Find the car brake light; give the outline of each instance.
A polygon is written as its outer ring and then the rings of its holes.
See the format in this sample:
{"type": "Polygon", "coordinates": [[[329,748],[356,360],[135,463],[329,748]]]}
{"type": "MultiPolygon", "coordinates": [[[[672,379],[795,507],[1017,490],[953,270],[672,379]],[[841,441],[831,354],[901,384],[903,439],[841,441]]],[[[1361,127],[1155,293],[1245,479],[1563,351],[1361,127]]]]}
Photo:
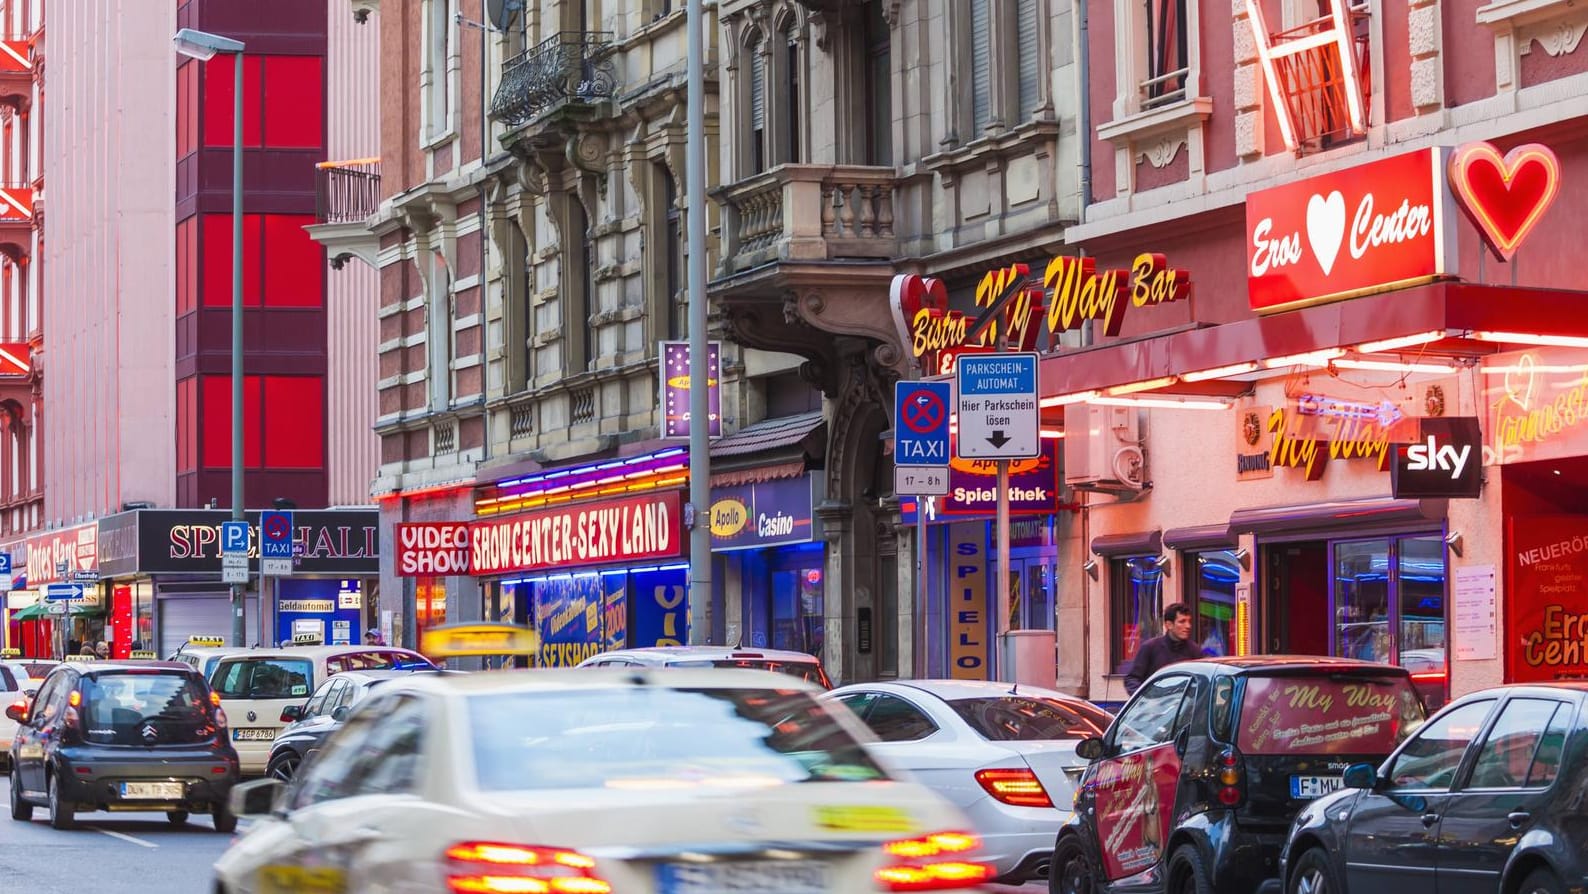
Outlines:
{"type": "Polygon", "coordinates": [[[221,697],[216,692],[212,691],[209,694],[210,703],[214,707],[219,708],[222,703],[221,697]]]}
{"type": "Polygon", "coordinates": [[[1013,806],[1036,807],[1054,807],[1051,798],[1032,770],[1019,768],[982,769],[975,773],[975,779],[994,799],[1013,806]]]}
{"type": "Polygon", "coordinates": [[[1240,784],[1243,776],[1239,763],[1239,757],[1233,749],[1227,749],[1219,755],[1217,777],[1221,786],[1216,793],[1220,803],[1228,807],[1234,807],[1242,801],[1243,793],[1240,784]]]}
{"type": "Polygon", "coordinates": [[[595,860],[585,855],[566,849],[486,842],[466,842],[454,845],[446,850],[448,890],[454,894],[610,894],[612,886],[594,872],[595,860]]]}
{"type": "Polygon", "coordinates": [[[880,888],[889,891],[929,891],[971,888],[986,882],[993,877],[992,867],[969,859],[980,847],[980,839],[972,834],[956,832],[940,832],[920,838],[891,841],[883,845],[883,851],[890,859],[889,863],[876,871],[874,877],[880,888]]]}

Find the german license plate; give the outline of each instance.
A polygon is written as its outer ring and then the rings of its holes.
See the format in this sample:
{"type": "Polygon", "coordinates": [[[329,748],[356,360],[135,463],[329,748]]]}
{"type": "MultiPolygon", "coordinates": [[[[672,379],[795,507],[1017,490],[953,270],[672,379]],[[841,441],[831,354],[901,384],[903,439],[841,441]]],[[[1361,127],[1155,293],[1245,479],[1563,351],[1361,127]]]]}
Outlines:
{"type": "Polygon", "coordinates": [[[184,797],[184,787],[182,783],[160,782],[162,783],[122,783],[120,788],[122,798],[133,799],[180,800],[184,797]]]}
{"type": "Polygon", "coordinates": [[[1290,779],[1291,797],[1298,799],[1314,799],[1332,793],[1342,787],[1342,776],[1310,776],[1292,775],[1290,779]]]}
{"type": "Polygon", "coordinates": [[[276,729],[266,728],[233,728],[233,741],[273,741],[277,733],[276,729]]]}
{"type": "Polygon", "coordinates": [[[788,860],[784,861],[755,861],[696,864],[671,863],[658,866],[658,883],[661,894],[823,894],[830,890],[827,864],[819,861],[788,860]]]}

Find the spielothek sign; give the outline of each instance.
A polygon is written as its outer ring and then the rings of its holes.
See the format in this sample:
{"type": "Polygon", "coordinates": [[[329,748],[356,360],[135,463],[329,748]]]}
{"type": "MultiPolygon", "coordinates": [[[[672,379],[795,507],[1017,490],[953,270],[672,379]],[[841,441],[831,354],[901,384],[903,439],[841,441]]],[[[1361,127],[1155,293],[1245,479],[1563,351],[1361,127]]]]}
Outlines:
{"type": "Polygon", "coordinates": [[[1254,311],[1267,312],[1395,288],[1452,275],[1456,267],[1453,202],[1445,174],[1447,149],[1427,148],[1249,194],[1246,204],[1246,224],[1249,301],[1254,311]]]}

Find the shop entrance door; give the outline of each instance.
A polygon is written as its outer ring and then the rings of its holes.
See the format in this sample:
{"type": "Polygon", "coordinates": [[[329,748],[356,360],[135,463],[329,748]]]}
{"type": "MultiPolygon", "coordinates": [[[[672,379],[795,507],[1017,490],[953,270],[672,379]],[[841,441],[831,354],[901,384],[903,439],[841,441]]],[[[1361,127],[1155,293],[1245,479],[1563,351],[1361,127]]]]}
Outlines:
{"type": "Polygon", "coordinates": [[[1262,587],[1262,635],[1258,651],[1269,654],[1330,655],[1328,628],[1328,545],[1326,541],[1298,541],[1264,544],[1261,549],[1263,574],[1262,587]]]}
{"type": "Polygon", "coordinates": [[[1010,559],[1009,583],[1010,601],[1009,629],[1056,629],[1056,555],[1040,553],[1012,553],[1010,559]]]}
{"type": "Polygon", "coordinates": [[[1446,582],[1445,543],[1439,533],[1408,536],[1393,536],[1336,542],[1332,545],[1334,641],[1334,655],[1400,665],[1411,672],[1430,710],[1447,700],[1446,647],[1446,582]]]}

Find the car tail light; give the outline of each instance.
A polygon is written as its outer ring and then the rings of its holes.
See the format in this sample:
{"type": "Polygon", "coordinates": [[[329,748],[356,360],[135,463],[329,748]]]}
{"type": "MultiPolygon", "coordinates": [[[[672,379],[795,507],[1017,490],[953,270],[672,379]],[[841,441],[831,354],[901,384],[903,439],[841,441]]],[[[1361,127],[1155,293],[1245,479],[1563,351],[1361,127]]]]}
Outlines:
{"type": "Polygon", "coordinates": [[[209,694],[210,703],[213,707],[217,708],[221,707],[222,701],[218,693],[211,691],[209,694]]]}
{"type": "Polygon", "coordinates": [[[973,861],[971,857],[980,847],[980,839],[972,834],[953,832],[940,832],[920,838],[891,841],[882,846],[889,863],[876,871],[874,876],[877,884],[883,890],[901,892],[947,890],[975,887],[990,880],[994,874],[991,866],[973,861]]]}
{"type": "Polygon", "coordinates": [[[566,849],[487,842],[466,842],[454,845],[445,852],[448,890],[454,894],[610,894],[612,886],[594,872],[595,861],[588,856],[566,849]]]}
{"type": "Polygon", "coordinates": [[[1035,773],[1028,769],[1018,768],[983,769],[975,773],[975,780],[995,799],[1008,805],[1030,807],[1054,807],[1051,799],[1035,773]]]}
{"type": "Polygon", "coordinates": [[[1215,767],[1217,780],[1219,786],[1216,794],[1219,802],[1226,807],[1236,807],[1243,799],[1242,783],[1244,774],[1240,765],[1240,756],[1232,749],[1227,749],[1218,756],[1215,767]]]}

